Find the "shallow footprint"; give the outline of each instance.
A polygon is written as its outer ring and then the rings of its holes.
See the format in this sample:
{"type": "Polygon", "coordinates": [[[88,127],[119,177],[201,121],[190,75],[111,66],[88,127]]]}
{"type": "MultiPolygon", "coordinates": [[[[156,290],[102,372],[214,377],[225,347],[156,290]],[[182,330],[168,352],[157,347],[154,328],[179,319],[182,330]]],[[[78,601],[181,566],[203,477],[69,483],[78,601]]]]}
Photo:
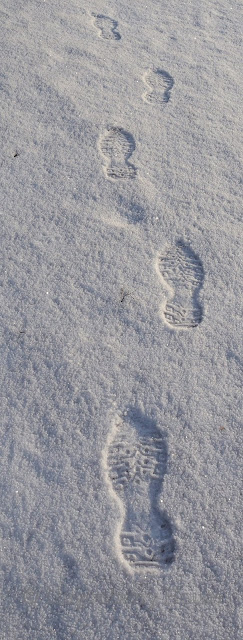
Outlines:
{"type": "Polygon", "coordinates": [[[106,466],[108,481],[123,507],[123,515],[119,530],[119,553],[130,567],[141,569],[158,569],[169,565],[173,561],[175,546],[170,523],[166,512],[160,510],[158,506],[158,499],[166,470],[167,456],[167,450],[164,438],[153,422],[147,419],[139,413],[132,412],[117,423],[110,437],[106,453],[106,466]]]}
{"type": "Polygon", "coordinates": [[[167,71],[156,69],[158,70],[150,70],[145,74],[144,79],[145,84],[149,87],[149,91],[145,91],[147,92],[143,95],[145,101],[151,104],[159,104],[161,105],[169,102],[171,90],[174,84],[174,81],[171,75],[167,71]]]}
{"type": "Polygon", "coordinates": [[[136,175],[136,168],[129,161],[129,159],[135,149],[135,142],[132,135],[120,127],[108,127],[106,132],[102,136],[99,142],[100,150],[106,161],[105,174],[106,172],[107,177],[114,179],[121,179],[134,178],[136,175]]]}
{"type": "Polygon", "coordinates": [[[175,246],[169,248],[159,257],[158,266],[159,273],[172,293],[171,301],[167,302],[163,310],[163,316],[168,325],[174,328],[183,328],[187,329],[197,327],[202,320],[202,308],[198,299],[198,295],[204,279],[204,272],[202,264],[199,258],[190,247],[179,241],[175,246]]]}
{"type": "Polygon", "coordinates": [[[120,40],[121,38],[120,34],[116,30],[118,25],[117,21],[113,20],[107,16],[103,15],[98,15],[94,13],[92,13],[94,20],[95,25],[100,32],[100,36],[104,39],[120,40]]]}

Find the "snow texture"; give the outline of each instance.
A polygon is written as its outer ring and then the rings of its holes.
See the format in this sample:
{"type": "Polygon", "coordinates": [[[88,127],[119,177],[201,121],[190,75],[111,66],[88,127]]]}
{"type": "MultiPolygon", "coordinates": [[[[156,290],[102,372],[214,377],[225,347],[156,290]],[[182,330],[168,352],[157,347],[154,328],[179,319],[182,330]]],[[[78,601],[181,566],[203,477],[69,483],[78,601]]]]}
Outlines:
{"type": "Polygon", "coordinates": [[[155,0],[148,2],[121,0],[1,0],[1,148],[1,385],[1,557],[0,640],[241,640],[242,626],[240,547],[241,535],[242,305],[242,39],[242,3],[223,0],[155,0]]]}

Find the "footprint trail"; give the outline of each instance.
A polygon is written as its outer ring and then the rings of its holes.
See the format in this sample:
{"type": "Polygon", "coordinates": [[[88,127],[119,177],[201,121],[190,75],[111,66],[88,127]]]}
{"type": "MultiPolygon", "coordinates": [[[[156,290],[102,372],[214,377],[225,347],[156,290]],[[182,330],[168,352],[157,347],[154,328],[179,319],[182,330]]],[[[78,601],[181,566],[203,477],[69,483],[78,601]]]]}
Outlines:
{"type": "Polygon", "coordinates": [[[100,139],[99,144],[100,150],[105,159],[106,164],[105,171],[107,177],[113,179],[123,179],[134,178],[136,175],[136,168],[129,161],[129,159],[135,149],[135,142],[132,135],[120,127],[109,127],[100,139]]]}
{"type": "Polygon", "coordinates": [[[199,258],[190,247],[180,241],[173,247],[169,247],[160,257],[158,263],[158,269],[168,289],[171,289],[171,300],[166,303],[163,312],[164,319],[169,326],[180,329],[187,329],[197,327],[202,320],[202,308],[198,299],[198,296],[203,283],[204,276],[204,272],[202,264],[199,258]]]}
{"type": "Polygon", "coordinates": [[[101,38],[108,40],[120,40],[121,36],[117,30],[118,22],[104,15],[98,15],[94,13],[92,13],[95,25],[99,31],[99,34],[101,38]]]}
{"type": "Polygon", "coordinates": [[[167,71],[156,69],[158,70],[150,70],[145,74],[144,79],[145,84],[148,86],[149,90],[145,93],[143,97],[146,102],[152,104],[156,104],[163,105],[167,103],[170,99],[171,90],[174,84],[174,81],[171,75],[167,71]]]}
{"type": "Polygon", "coordinates": [[[159,509],[158,503],[164,476],[166,472],[167,450],[164,438],[153,422],[145,418],[137,412],[120,420],[111,433],[106,453],[106,467],[107,477],[113,491],[123,507],[123,516],[119,529],[119,554],[128,564],[131,568],[143,570],[148,568],[159,569],[170,565],[174,558],[175,545],[172,533],[172,529],[166,512],[159,509]]]}

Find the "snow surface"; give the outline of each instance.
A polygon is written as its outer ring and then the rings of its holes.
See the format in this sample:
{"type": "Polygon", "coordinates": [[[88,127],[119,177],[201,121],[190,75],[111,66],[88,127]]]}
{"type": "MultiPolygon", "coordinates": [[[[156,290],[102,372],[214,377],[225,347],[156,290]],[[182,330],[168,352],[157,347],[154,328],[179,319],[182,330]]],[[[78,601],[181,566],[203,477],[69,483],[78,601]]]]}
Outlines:
{"type": "MultiPolygon", "coordinates": [[[[242,375],[242,304],[240,276],[242,261],[242,222],[241,215],[242,175],[241,149],[242,113],[242,3],[223,0],[156,0],[144,2],[137,0],[1,0],[1,212],[2,227],[1,374],[2,403],[1,448],[1,640],[235,640],[241,637],[240,552],[241,495],[240,438],[242,375]],[[122,561],[116,534],[123,510],[112,494],[109,476],[105,471],[105,451],[115,424],[129,412],[154,425],[166,441],[167,465],[159,499],[172,527],[175,548],[174,563],[156,570],[134,569],[122,561]],[[178,241],[191,250],[202,267],[197,295],[198,326],[179,328],[167,321],[165,304],[173,302],[173,288],[159,268],[161,256],[172,255],[178,241]],[[134,176],[110,177],[108,170],[116,161],[116,148],[121,154],[134,168],[134,176]],[[114,151],[107,135],[117,130],[114,151]]],[[[194,292],[182,264],[177,270],[180,303],[194,292]]]]}

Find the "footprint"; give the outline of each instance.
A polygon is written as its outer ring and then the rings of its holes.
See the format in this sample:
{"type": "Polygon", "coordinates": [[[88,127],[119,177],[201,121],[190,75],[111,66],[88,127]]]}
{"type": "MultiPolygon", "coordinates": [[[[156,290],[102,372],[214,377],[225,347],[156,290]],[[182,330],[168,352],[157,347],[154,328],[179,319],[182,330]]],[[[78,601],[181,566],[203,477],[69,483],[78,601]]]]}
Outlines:
{"type": "Polygon", "coordinates": [[[168,287],[173,293],[171,301],[167,302],[163,310],[163,316],[168,325],[174,328],[192,328],[198,326],[202,320],[202,308],[198,300],[198,295],[204,279],[204,272],[202,264],[199,258],[190,247],[179,241],[175,247],[168,248],[159,258],[158,267],[159,272],[168,287]]]}
{"type": "Polygon", "coordinates": [[[135,149],[135,142],[133,136],[120,127],[108,127],[106,132],[104,133],[99,142],[100,150],[106,160],[106,165],[105,172],[108,177],[114,179],[121,179],[134,178],[136,175],[136,168],[128,160],[135,149]]]}
{"type": "Polygon", "coordinates": [[[174,83],[172,76],[166,71],[157,69],[158,70],[150,70],[145,74],[144,79],[145,84],[149,87],[149,91],[146,92],[143,97],[145,101],[151,104],[157,104],[161,105],[167,103],[170,98],[170,93],[174,83]]]}
{"type": "Polygon", "coordinates": [[[106,454],[106,468],[108,480],[113,491],[123,507],[123,516],[119,529],[119,555],[133,568],[145,569],[149,568],[156,569],[164,567],[172,562],[174,558],[175,543],[173,538],[171,525],[165,511],[161,511],[158,505],[158,499],[166,470],[167,452],[165,441],[160,432],[153,423],[137,412],[127,416],[117,423],[110,437],[106,454]]]}
{"type": "Polygon", "coordinates": [[[118,25],[117,21],[113,20],[107,16],[102,15],[98,15],[94,13],[92,13],[92,15],[94,19],[95,26],[100,30],[100,36],[104,39],[120,40],[121,38],[120,34],[116,30],[118,25]]]}

